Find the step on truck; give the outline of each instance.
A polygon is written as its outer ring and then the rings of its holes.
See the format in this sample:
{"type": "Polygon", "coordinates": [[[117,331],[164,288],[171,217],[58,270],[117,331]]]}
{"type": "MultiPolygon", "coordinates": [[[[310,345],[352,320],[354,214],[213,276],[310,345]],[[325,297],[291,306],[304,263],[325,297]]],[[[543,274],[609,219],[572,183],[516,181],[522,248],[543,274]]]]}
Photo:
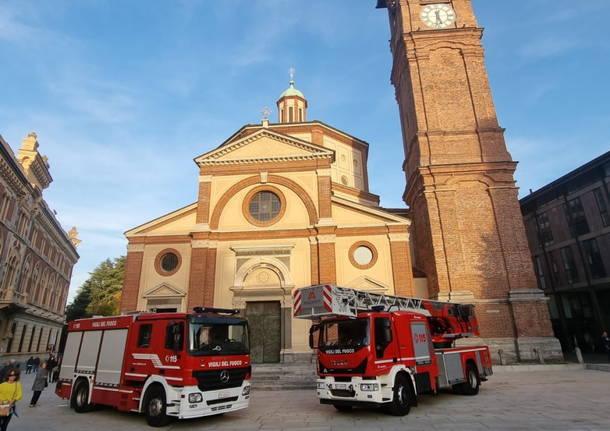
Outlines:
{"type": "Polygon", "coordinates": [[[79,413],[87,412],[95,405],[111,406],[119,410],[143,413],[150,426],[164,426],[173,418],[195,418],[239,410],[249,407],[251,364],[249,354],[248,325],[246,320],[235,316],[239,310],[196,307],[193,313],[142,313],[75,320],[69,323],[56,392],[61,398],[70,400],[70,405],[79,413]]]}
{"type": "Polygon", "coordinates": [[[321,404],[330,404],[340,411],[347,411],[355,407],[381,407],[390,414],[402,416],[408,414],[411,407],[417,405],[417,396],[426,393],[436,394],[440,389],[449,388],[463,395],[477,395],[481,382],[493,373],[489,349],[486,345],[461,347],[455,347],[455,341],[461,338],[479,336],[479,331],[473,305],[469,305],[379,294],[331,285],[316,285],[295,290],[293,294],[293,317],[315,321],[310,330],[310,347],[317,351],[317,394],[321,404]]]}

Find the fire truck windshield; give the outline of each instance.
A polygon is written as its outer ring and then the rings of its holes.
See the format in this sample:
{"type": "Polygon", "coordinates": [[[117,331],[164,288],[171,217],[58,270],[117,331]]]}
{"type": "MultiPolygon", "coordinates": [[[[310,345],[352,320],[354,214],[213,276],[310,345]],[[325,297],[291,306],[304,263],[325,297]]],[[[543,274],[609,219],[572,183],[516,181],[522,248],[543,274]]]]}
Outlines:
{"type": "Polygon", "coordinates": [[[369,323],[368,319],[343,320],[329,321],[321,323],[319,344],[319,348],[325,351],[338,349],[347,350],[356,350],[362,347],[369,345],[369,323]]]}
{"type": "Polygon", "coordinates": [[[189,354],[196,356],[212,356],[241,355],[249,353],[249,345],[247,324],[246,321],[235,319],[226,319],[230,321],[223,321],[220,319],[215,319],[208,321],[197,319],[192,319],[189,324],[189,354]]]}

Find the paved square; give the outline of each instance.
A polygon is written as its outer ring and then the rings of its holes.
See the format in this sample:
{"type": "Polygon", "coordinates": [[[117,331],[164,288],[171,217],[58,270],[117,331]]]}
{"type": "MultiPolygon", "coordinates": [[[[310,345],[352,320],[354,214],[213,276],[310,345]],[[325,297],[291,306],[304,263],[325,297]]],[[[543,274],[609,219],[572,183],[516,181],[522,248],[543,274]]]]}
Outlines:
{"type": "MultiPolygon", "coordinates": [[[[253,391],[250,409],[221,416],[174,422],[165,429],[178,430],[200,429],[205,430],[350,430],[550,430],[587,430],[610,431],[610,373],[584,370],[497,373],[484,383],[478,396],[472,397],[443,393],[436,397],[426,395],[419,398],[419,406],[411,410],[409,415],[401,418],[391,417],[374,410],[357,410],[351,413],[339,413],[331,406],[320,406],[313,391],[253,391]]],[[[152,429],[147,426],[142,416],[104,408],[85,414],[77,414],[67,407],[67,403],[55,396],[51,385],[43,394],[37,408],[27,408],[31,394],[32,376],[23,376],[24,398],[19,404],[20,418],[13,418],[9,426],[9,431],[100,431],[119,430],[123,431],[152,429]]]]}

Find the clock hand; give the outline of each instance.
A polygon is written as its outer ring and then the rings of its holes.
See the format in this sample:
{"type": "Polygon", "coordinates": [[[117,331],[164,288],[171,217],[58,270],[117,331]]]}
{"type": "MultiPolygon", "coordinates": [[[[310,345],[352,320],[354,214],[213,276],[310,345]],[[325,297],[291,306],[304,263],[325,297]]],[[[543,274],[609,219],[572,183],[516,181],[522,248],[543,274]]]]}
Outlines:
{"type": "Polygon", "coordinates": [[[435,11],[436,17],[436,23],[437,25],[441,25],[442,24],[442,20],[440,16],[440,11],[436,10],[438,11],[435,11]]]}

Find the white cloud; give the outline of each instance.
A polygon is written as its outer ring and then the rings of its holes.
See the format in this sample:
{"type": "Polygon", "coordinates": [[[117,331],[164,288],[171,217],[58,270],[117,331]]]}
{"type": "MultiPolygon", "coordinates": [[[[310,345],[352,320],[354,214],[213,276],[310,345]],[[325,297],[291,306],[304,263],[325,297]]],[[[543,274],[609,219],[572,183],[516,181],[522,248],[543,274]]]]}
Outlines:
{"type": "Polygon", "coordinates": [[[539,59],[556,56],[567,52],[577,47],[580,43],[577,39],[557,36],[548,36],[533,40],[532,40],[525,46],[521,49],[520,54],[524,57],[530,59],[539,59]]]}

